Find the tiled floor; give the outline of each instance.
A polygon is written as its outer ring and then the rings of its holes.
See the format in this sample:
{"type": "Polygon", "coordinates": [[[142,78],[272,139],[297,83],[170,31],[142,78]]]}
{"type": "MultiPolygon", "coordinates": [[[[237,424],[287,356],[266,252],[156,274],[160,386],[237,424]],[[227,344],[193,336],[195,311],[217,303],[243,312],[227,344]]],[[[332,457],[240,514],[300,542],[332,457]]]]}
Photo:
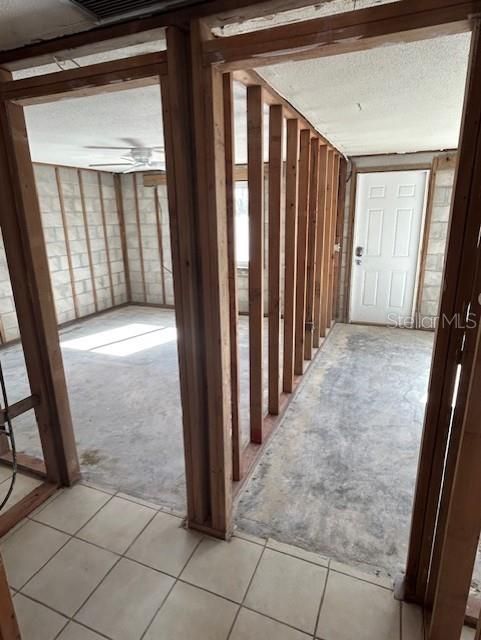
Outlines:
{"type": "MultiPolygon", "coordinates": [[[[353,640],[423,640],[423,624],[420,612],[416,607],[394,601],[388,581],[365,575],[321,556],[270,540],[263,540],[239,533],[228,544],[183,529],[181,518],[147,503],[84,485],[59,492],[5,537],[0,544],[14,598],[23,640],[222,640],[353,640]]],[[[474,639],[474,633],[465,628],[462,640],[474,639]]]]}

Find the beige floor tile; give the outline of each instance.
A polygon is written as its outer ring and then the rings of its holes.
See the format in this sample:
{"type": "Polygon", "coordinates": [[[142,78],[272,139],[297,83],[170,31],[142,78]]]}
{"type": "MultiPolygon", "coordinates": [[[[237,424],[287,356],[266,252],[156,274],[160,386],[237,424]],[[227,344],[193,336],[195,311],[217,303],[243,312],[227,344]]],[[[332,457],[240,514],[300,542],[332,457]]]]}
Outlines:
{"type": "Polygon", "coordinates": [[[78,531],[111,497],[110,495],[82,485],[77,485],[72,488],[64,491],[53,501],[35,515],[35,520],[52,526],[66,532],[72,534],[78,531]]]}
{"type": "Polygon", "coordinates": [[[386,589],[351,577],[340,573],[330,572],[316,635],[324,640],[374,640],[400,640],[400,603],[394,599],[392,593],[386,589]]]}
{"type": "Polygon", "coordinates": [[[230,542],[220,541],[204,537],[197,549],[181,575],[182,579],[186,581],[238,602],[241,602],[245,594],[260,556],[263,550],[261,546],[234,537],[230,542]]]}
{"type": "Polygon", "coordinates": [[[156,512],[149,508],[121,498],[114,497],[78,532],[77,536],[82,539],[97,544],[117,553],[123,554],[149,521],[153,518],[156,512]]]}
{"type": "Polygon", "coordinates": [[[401,610],[402,622],[401,626],[402,630],[402,640],[424,640],[424,629],[422,608],[416,605],[403,602],[401,605],[401,610]]]}
{"type": "Polygon", "coordinates": [[[2,543],[1,550],[4,560],[10,585],[19,590],[28,579],[46,563],[67,541],[69,537],[65,534],[44,525],[29,520],[11,536],[2,543]]]}
{"type": "Polygon", "coordinates": [[[144,639],[145,640],[158,640],[162,639],[175,640],[225,640],[233,623],[238,606],[226,600],[190,585],[178,582],[155,618],[144,639]]]}
{"type": "Polygon", "coordinates": [[[312,637],[292,628],[264,616],[258,613],[243,608],[238,616],[229,640],[252,640],[256,639],[263,640],[306,640],[312,637]]]}
{"type": "MultiPolygon", "coordinates": [[[[0,465],[0,483],[10,478],[12,474],[12,469],[9,467],[2,465],[0,465]]],[[[5,488],[4,487],[0,487],[0,496],[2,491],[3,492],[5,488]]]]}
{"type": "Polygon", "coordinates": [[[81,484],[88,487],[101,491],[110,495],[113,495],[117,493],[117,491],[108,487],[105,487],[89,481],[82,479],[81,484]]]}
{"type": "Polygon", "coordinates": [[[98,631],[116,640],[138,640],[142,635],[174,583],[174,579],[164,574],[155,571],[126,559],[122,559],[88,600],[76,616],[77,620],[98,631]]]}
{"type": "Polygon", "coordinates": [[[21,634],[22,640],[53,640],[67,622],[66,618],[46,607],[27,598],[21,594],[16,594],[13,600],[21,634]]]}
{"type": "Polygon", "coordinates": [[[198,543],[202,536],[195,532],[185,530],[182,526],[182,520],[174,516],[159,512],[134,543],[127,553],[128,557],[175,576],[179,575],[198,543]]]}
{"type": "Polygon", "coordinates": [[[460,640],[474,640],[475,636],[475,632],[473,628],[469,628],[465,626],[462,631],[460,640]]]}
{"type": "Polygon", "coordinates": [[[393,579],[386,576],[379,576],[373,573],[364,572],[354,567],[349,566],[349,565],[332,560],[330,564],[330,570],[345,574],[389,589],[393,589],[393,579]]]}
{"type": "Polygon", "coordinates": [[[157,511],[160,509],[160,505],[150,501],[144,500],[140,498],[126,494],[122,492],[118,492],[117,497],[126,499],[141,505],[146,506],[157,511]]]}
{"type": "MultiPolygon", "coordinates": [[[[42,484],[42,480],[39,478],[35,478],[19,473],[16,477],[14,487],[11,495],[4,508],[5,509],[11,507],[22,499],[37,487],[42,484]]],[[[3,500],[8,490],[9,482],[8,480],[0,484],[0,502],[3,500]]]]}
{"type": "Polygon", "coordinates": [[[60,488],[32,512],[27,516],[31,519],[35,519],[36,515],[46,508],[46,506],[47,506],[56,499],[63,493],[65,489],[61,488],[60,488]]]}
{"type": "Polygon", "coordinates": [[[248,541],[253,542],[262,546],[265,546],[267,541],[265,538],[262,538],[245,532],[241,530],[235,530],[234,532],[234,536],[248,541]]]}
{"type": "Polygon", "coordinates": [[[69,615],[73,615],[103,578],[119,557],[112,553],[76,539],[72,539],[58,553],[23,589],[23,592],[61,612],[69,615]]]}
{"type": "Polygon", "coordinates": [[[0,543],[3,545],[9,537],[13,536],[17,531],[27,524],[29,518],[25,518],[19,522],[7,532],[4,536],[0,538],[0,543]]]}
{"type": "Polygon", "coordinates": [[[298,547],[280,542],[273,539],[269,538],[267,542],[267,547],[293,556],[328,568],[329,562],[329,558],[316,553],[310,552],[298,547]]]}
{"type": "Polygon", "coordinates": [[[314,630],[327,573],[325,568],[270,549],[266,549],[255,575],[245,601],[245,605],[262,613],[312,634],[314,630]]]}
{"type": "Polygon", "coordinates": [[[101,636],[88,629],[81,625],[71,621],[58,637],[58,640],[105,640],[101,636]]]}

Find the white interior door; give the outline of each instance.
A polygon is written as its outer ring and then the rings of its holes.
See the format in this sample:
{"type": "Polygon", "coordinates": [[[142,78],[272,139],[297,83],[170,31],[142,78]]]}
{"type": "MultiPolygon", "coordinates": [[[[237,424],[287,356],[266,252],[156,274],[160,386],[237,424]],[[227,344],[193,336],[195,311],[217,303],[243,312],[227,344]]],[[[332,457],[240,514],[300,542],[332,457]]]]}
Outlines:
{"type": "Polygon", "coordinates": [[[358,174],[351,273],[350,321],[380,324],[401,324],[412,317],[422,227],[424,215],[428,171],[396,171],[358,174]]]}

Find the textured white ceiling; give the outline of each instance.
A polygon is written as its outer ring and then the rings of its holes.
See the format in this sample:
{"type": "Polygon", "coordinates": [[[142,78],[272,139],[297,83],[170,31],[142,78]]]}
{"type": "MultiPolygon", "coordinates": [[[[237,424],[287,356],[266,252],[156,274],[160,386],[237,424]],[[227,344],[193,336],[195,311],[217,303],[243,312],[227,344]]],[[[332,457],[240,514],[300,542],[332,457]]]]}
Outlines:
{"type": "Polygon", "coordinates": [[[391,46],[308,61],[293,62],[259,69],[259,73],[300,111],[332,142],[348,155],[353,155],[447,149],[457,147],[460,127],[469,49],[470,33],[412,43],[391,46]]]}
{"type": "MultiPolygon", "coordinates": [[[[449,149],[457,147],[462,108],[469,43],[469,35],[456,35],[423,42],[399,45],[351,54],[262,68],[258,71],[330,140],[348,155],[359,155],[449,149]]],[[[33,161],[80,166],[87,166],[91,163],[119,161],[123,152],[85,149],[89,145],[122,145],[122,138],[137,138],[145,146],[162,145],[160,90],[155,86],[56,102],[25,108],[33,161]]],[[[245,88],[236,87],[236,161],[246,162],[245,88]]]]}
{"type": "MultiPolygon", "coordinates": [[[[138,140],[140,146],[151,147],[164,145],[163,138],[160,87],[156,85],[91,96],[26,107],[26,120],[32,158],[33,162],[42,162],[82,167],[88,167],[90,163],[119,162],[126,151],[116,150],[87,149],[88,146],[124,146],[126,137],[138,140]]],[[[120,171],[123,169],[110,166],[105,170],[120,171]]]]}
{"type": "Polygon", "coordinates": [[[0,50],[12,48],[37,41],[84,30],[95,26],[96,22],[84,12],[66,0],[0,0],[0,50]]]}

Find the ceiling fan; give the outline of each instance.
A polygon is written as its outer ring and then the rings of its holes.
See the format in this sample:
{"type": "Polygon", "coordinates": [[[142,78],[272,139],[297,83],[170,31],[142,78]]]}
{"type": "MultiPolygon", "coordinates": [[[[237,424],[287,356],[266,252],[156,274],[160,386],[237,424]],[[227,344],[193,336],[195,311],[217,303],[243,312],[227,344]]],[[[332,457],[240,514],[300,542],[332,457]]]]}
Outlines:
{"type": "Polygon", "coordinates": [[[122,138],[121,141],[123,141],[129,146],[86,146],[87,149],[97,149],[117,151],[126,151],[120,158],[122,162],[111,161],[113,162],[95,163],[89,164],[90,167],[129,167],[122,172],[127,173],[143,169],[146,170],[154,170],[165,171],[165,154],[163,146],[155,146],[149,147],[143,146],[140,141],[130,138],[122,138]]]}

